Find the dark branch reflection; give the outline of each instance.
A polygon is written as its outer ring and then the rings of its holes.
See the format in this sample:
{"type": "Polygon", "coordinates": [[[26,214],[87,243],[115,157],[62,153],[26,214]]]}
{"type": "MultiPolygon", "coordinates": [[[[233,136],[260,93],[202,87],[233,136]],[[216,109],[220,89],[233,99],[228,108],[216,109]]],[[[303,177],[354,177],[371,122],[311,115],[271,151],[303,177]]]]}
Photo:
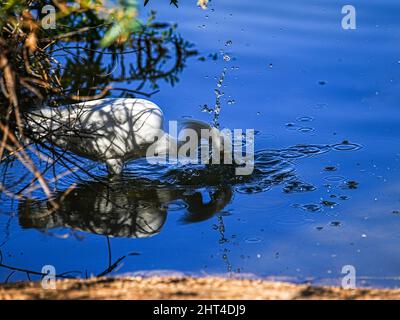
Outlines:
{"type": "Polygon", "coordinates": [[[172,86],[179,81],[179,75],[185,67],[187,59],[198,54],[192,43],[182,38],[176,31],[177,26],[165,23],[151,23],[140,32],[136,34],[125,44],[108,48],[99,48],[98,43],[103,36],[95,30],[90,30],[90,37],[83,42],[79,39],[75,42],[64,45],[51,45],[49,49],[52,55],[62,62],[62,67],[58,69],[62,86],[66,95],[56,102],[59,104],[76,102],[77,97],[91,97],[89,100],[103,96],[111,95],[125,97],[150,96],[159,90],[159,81],[165,81],[172,86]],[[112,89],[107,92],[107,88],[112,89]],[[76,98],[71,99],[71,95],[76,98]]]}
{"type": "Polygon", "coordinates": [[[126,179],[120,182],[114,182],[111,188],[100,182],[82,183],[73,191],[64,198],[59,200],[60,208],[53,212],[49,211],[47,202],[24,200],[19,203],[19,223],[24,228],[34,228],[44,230],[61,227],[70,228],[100,235],[119,237],[144,238],[159,234],[166,220],[168,211],[178,209],[183,211],[182,221],[187,223],[205,220],[222,210],[230,201],[233,193],[229,187],[217,187],[202,189],[175,188],[168,185],[164,185],[129,188],[126,179]]]}

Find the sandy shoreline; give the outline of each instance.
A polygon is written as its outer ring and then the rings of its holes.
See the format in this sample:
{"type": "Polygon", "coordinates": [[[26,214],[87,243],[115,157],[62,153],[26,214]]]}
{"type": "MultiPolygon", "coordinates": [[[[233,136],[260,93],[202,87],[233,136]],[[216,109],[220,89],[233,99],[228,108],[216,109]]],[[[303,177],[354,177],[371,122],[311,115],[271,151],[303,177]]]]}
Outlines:
{"type": "Polygon", "coordinates": [[[347,290],[337,287],[321,286],[299,285],[280,282],[275,282],[259,280],[242,280],[213,277],[196,278],[190,277],[152,277],[148,278],[134,277],[122,278],[94,278],[83,280],[63,280],[57,281],[55,290],[42,288],[40,282],[25,282],[0,285],[0,299],[125,299],[133,300],[150,299],[250,299],[274,300],[319,299],[400,299],[400,289],[357,289],[347,290]]]}

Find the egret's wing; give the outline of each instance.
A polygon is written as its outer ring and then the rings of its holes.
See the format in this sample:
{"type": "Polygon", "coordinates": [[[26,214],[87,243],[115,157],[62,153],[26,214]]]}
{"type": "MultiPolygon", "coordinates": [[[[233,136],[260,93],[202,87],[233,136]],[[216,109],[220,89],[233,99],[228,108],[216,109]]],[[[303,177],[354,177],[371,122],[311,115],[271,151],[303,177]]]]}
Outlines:
{"type": "MultiPolygon", "coordinates": [[[[50,130],[56,130],[62,127],[66,130],[72,129],[79,130],[85,129],[88,123],[87,121],[84,121],[88,115],[104,108],[111,104],[114,99],[110,98],[103,99],[61,106],[54,108],[47,107],[32,111],[27,116],[29,124],[44,127],[50,130]]],[[[97,119],[101,121],[101,118],[97,119]]]]}

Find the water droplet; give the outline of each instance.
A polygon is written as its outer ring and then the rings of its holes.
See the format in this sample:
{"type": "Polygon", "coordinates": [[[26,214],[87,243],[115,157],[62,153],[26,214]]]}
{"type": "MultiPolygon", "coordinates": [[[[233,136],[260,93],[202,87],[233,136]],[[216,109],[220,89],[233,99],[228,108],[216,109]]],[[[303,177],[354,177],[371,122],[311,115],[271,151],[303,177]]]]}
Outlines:
{"type": "Polygon", "coordinates": [[[285,125],[288,130],[294,130],[298,129],[296,125],[293,123],[289,123],[285,124],[285,125]]]}
{"type": "Polygon", "coordinates": [[[263,238],[258,236],[248,236],[250,237],[245,237],[244,240],[246,243],[253,244],[259,243],[263,241],[263,238]]]}
{"type": "Polygon", "coordinates": [[[310,127],[301,127],[297,129],[299,130],[298,131],[303,133],[307,133],[314,132],[315,130],[314,128],[310,127]]]}
{"type": "Polygon", "coordinates": [[[231,58],[228,54],[224,54],[223,57],[224,61],[228,62],[232,59],[231,58]]]}
{"type": "Polygon", "coordinates": [[[292,150],[297,151],[304,154],[304,156],[311,154],[322,154],[327,152],[330,150],[330,146],[324,145],[296,145],[285,150],[292,150]]]}
{"type": "Polygon", "coordinates": [[[206,112],[211,114],[214,111],[213,108],[211,108],[206,104],[202,106],[201,109],[202,112],[206,112]]]}
{"type": "Polygon", "coordinates": [[[282,190],[286,193],[291,193],[308,192],[316,190],[316,187],[310,184],[302,182],[303,181],[297,181],[293,180],[295,181],[289,181],[282,190]]]}
{"type": "Polygon", "coordinates": [[[342,176],[330,176],[323,178],[327,181],[332,182],[340,182],[346,179],[342,176]]]}
{"type": "Polygon", "coordinates": [[[359,183],[355,181],[351,181],[353,180],[349,181],[348,181],[344,183],[341,187],[343,189],[357,189],[359,185],[359,183]]]}
{"type": "Polygon", "coordinates": [[[300,116],[302,117],[298,117],[296,120],[299,122],[310,122],[314,120],[314,118],[309,116],[300,116]]]}
{"type": "Polygon", "coordinates": [[[294,205],[294,207],[297,207],[305,211],[311,212],[313,213],[322,211],[322,209],[320,205],[316,204],[305,204],[303,205],[294,205]]]}
{"type": "Polygon", "coordinates": [[[326,200],[322,200],[321,203],[323,205],[327,207],[328,207],[332,208],[338,205],[336,202],[326,200]]]}
{"type": "Polygon", "coordinates": [[[354,143],[351,143],[346,140],[341,143],[332,145],[332,148],[337,151],[356,151],[362,148],[362,145],[354,143]]]}
{"type": "Polygon", "coordinates": [[[224,93],[220,91],[217,89],[214,90],[214,91],[217,98],[219,98],[225,95],[224,94],[224,93]]]}

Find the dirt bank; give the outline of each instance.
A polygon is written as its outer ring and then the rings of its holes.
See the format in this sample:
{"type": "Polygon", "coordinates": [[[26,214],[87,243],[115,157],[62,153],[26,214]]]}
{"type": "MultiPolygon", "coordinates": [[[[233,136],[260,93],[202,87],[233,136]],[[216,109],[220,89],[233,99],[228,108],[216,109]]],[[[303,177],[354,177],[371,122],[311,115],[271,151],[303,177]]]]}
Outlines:
{"type": "Polygon", "coordinates": [[[43,289],[39,282],[27,282],[12,284],[0,284],[0,299],[266,299],[400,299],[400,290],[363,289],[347,290],[334,287],[322,287],[255,280],[240,280],[217,278],[163,277],[142,278],[137,277],[133,278],[94,278],[86,280],[69,280],[57,281],[57,290],[43,289]]]}

